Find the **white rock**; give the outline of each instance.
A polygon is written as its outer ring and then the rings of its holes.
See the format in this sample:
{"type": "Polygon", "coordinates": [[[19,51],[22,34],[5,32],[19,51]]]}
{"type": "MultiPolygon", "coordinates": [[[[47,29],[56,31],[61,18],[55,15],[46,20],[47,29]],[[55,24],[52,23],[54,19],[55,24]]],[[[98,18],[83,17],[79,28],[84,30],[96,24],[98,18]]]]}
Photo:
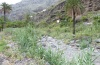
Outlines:
{"type": "Polygon", "coordinates": [[[61,20],[57,20],[57,23],[61,22],[59,21],[61,20]]]}

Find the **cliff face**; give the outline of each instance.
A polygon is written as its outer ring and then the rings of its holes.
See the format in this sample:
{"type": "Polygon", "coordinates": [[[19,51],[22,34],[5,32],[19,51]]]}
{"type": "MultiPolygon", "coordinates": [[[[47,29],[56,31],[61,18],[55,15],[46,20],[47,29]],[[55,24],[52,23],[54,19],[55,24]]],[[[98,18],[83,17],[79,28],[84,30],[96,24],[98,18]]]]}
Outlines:
{"type": "Polygon", "coordinates": [[[84,2],[82,2],[84,5],[86,11],[95,11],[100,10],[100,0],[81,0],[84,2]]]}
{"type": "MultiPolygon", "coordinates": [[[[62,2],[50,9],[44,12],[37,14],[34,19],[36,21],[40,21],[44,18],[46,18],[47,23],[48,22],[53,21],[57,19],[58,13],[63,14],[65,14],[65,3],[67,2],[64,1],[62,2]]],[[[84,9],[84,12],[92,11],[96,11],[100,10],[100,0],[82,0],[83,5],[84,9]]]]}

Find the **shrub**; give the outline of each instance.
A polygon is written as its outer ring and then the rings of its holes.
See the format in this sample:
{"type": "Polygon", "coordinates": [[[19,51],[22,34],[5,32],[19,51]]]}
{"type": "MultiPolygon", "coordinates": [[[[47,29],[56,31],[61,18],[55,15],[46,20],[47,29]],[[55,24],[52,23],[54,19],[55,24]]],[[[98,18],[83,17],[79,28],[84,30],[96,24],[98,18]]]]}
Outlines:
{"type": "Polygon", "coordinates": [[[66,59],[62,58],[62,53],[60,52],[52,52],[51,50],[47,50],[49,51],[46,51],[44,55],[44,59],[50,63],[50,65],[64,65],[65,64],[65,60],[66,59]]]}
{"type": "Polygon", "coordinates": [[[21,21],[16,21],[14,22],[6,22],[6,26],[7,28],[10,27],[14,28],[19,27],[23,27],[27,24],[25,22],[21,21]]]}
{"type": "Polygon", "coordinates": [[[44,28],[42,27],[46,27],[50,24],[44,21],[41,22],[40,21],[37,25],[37,27],[44,28]]]}
{"type": "Polygon", "coordinates": [[[100,23],[100,16],[95,16],[94,19],[96,22],[100,23]]]}
{"type": "Polygon", "coordinates": [[[16,32],[15,31],[16,35],[15,38],[16,36],[16,41],[17,41],[19,46],[19,50],[23,51],[21,52],[25,52],[29,51],[29,50],[33,45],[36,46],[36,37],[35,36],[37,35],[33,34],[36,32],[34,32],[32,27],[31,26],[23,28],[16,32]]]}
{"type": "Polygon", "coordinates": [[[100,32],[99,28],[100,30],[100,16],[96,16],[95,18],[94,16],[94,20],[93,24],[95,29],[100,32]]]}

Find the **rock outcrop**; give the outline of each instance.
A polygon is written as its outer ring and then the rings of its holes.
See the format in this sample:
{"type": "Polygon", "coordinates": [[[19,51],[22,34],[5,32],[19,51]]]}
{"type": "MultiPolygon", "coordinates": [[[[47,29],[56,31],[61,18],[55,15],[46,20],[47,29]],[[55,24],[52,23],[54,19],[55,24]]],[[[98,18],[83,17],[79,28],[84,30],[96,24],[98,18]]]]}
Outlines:
{"type": "Polygon", "coordinates": [[[96,11],[100,10],[100,0],[82,0],[86,11],[96,11]]]}

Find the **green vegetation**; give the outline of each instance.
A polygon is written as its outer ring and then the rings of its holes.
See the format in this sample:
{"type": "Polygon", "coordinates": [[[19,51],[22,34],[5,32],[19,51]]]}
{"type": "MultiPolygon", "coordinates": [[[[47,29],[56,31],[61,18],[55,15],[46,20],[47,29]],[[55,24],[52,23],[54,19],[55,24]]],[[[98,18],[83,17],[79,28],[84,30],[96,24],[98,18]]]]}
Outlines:
{"type": "Polygon", "coordinates": [[[27,23],[23,21],[15,21],[13,22],[6,22],[5,27],[6,28],[18,28],[23,27],[27,25],[27,23]]]}
{"type": "MultiPolygon", "coordinates": [[[[51,63],[49,64],[52,65],[75,65],[73,64],[78,65],[95,65],[93,63],[92,54],[93,50],[91,51],[92,50],[85,51],[83,50],[82,54],[75,57],[70,61],[68,61],[68,60],[63,58],[62,55],[62,53],[60,52],[54,52],[49,49],[47,50],[43,48],[42,48],[41,44],[40,47],[37,43],[37,41],[42,35],[46,34],[43,32],[45,30],[47,29],[43,28],[41,29],[43,30],[42,32],[41,30],[42,34],[41,35],[40,30],[38,27],[38,29],[35,27],[30,25],[26,26],[28,27],[18,28],[14,31],[12,31],[14,35],[15,40],[14,38],[14,40],[18,43],[19,51],[21,51],[23,54],[25,51],[26,56],[25,54],[25,57],[38,58],[45,60],[45,62],[51,63]]],[[[57,24],[58,26],[57,27],[59,28],[57,28],[53,29],[56,30],[57,33],[57,29],[61,30],[59,26],[61,26],[57,24]]],[[[61,34],[59,32],[58,30],[58,34],[61,34]]],[[[54,25],[56,24],[52,24],[52,26],[54,25]]],[[[85,43],[84,41],[83,43],[85,43]]],[[[84,45],[83,46],[84,48],[84,45]]]]}
{"type": "MultiPolygon", "coordinates": [[[[47,62],[51,65],[94,65],[93,62],[92,55],[93,49],[90,49],[86,51],[84,51],[85,48],[89,48],[90,45],[92,41],[92,39],[100,38],[100,17],[98,16],[91,17],[89,16],[93,14],[84,15],[81,21],[76,23],[75,19],[77,14],[76,13],[80,11],[81,11],[81,5],[80,0],[67,0],[68,5],[67,3],[66,7],[68,12],[71,11],[72,15],[72,18],[68,17],[65,17],[61,19],[59,23],[55,22],[48,23],[43,21],[44,22],[31,22],[30,15],[26,15],[25,20],[21,21],[15,21],[11,22],[7,20],[5,15],[7,11],[11,10],[11,8],[8,4],[4,3],[2,4],[4,13],[4,18],[1,17],[0,20],[0,29],[7,28],[3,31],[5,34],[5,36],[10,36],[13,41],[17,43],[18,47],[18,50],[21,52],[19,53],[26,54],[22,57],[28,58],[32,58],[41,59],[41,61],[36,61],[40,63],[40,65],[44,65],[45,64],[41,62],[47,62]],[[47,35],[45,36],[49,36],[54,37],[54,38],[63,40],[66,44],[73,40],[73,35],[74,33],[75,37],[74,40],[79,40],[79,46],[81,50],[81,54],[78,55],[71,60],[70,61],[63,57],[63,50],[62,52],[60,51],[55,52],[50,49],[46,49],[41,46],[38,42],[41,37],[47,35]],[[84,21],[89,17],[89,19],[91,19],[93,24],[89,25],[85,24],[84,21]],[[9,22],[4,22],[7,21],[9,22]],[[73,32],[73,34],[71,33],[73,32]],[[7,24],[4,24],[5,23],[7,24]]],[[[1,39],[0,42],[0,52],[4,51],[7,45],[4,40],[1,39]]],[[[60,12],[58,12],[57,16],[58,16],[59,20],[62,16],[60,16],[60,12]]],[[[11,53],[9,53],[8,55],[10,58],[11,54],[11,53]]],[[[10,40],[8,39],[6,37],[6,40],[10,40]]],[[[14,54],[17,56],[19,55],[14,54]]]]}
{"type": "Polygon", "coordinates": [[[73,58],[74,59],[66,64],[67,65],[95,65],[93,63],[94,59],[93,61],[92,56],[93,49],[91,49],[87,51],[82,51],[82,54],[77,56],[73,58]]]}
{"type": "Polygon", "coordinates": [[[1,4],[2,8],[1,10],[2,10],[4,17],[3,19],[5,20],[2,20],[2,24],[1,22],[2,26],[2,32],[3,30],[4,24],[7,20],[6,17],[6,13],[9,13],[11,9],[11,5],[8,4],[4,2],[4,3],[1,4]]]}
{"type": "Polygon", "coordinates": [[[4,51],[6,48],[6,42],[4,40],[0,40],[0,52],[4,51]]]}
{"type": "MultiPolygon", "coordinates": [[[[73,29],[71,23],[72,25],[72,22],[62,21],[59,23],[54,22],[49,24],[45,22],[46,23],[41,24],[42,22],[34,27],[35,28],[41,32],[40,34],[44,35],[48,35],[58,39],[63,39],[66,43],[73,39],[73,35],[71,34],[72,30],[73,29]],[[64,24],[65,23],[67,24],[64,24]],[[47,24],[49,25],[46,25],[47,24]]],[[[91,40],[91,38],[94,39],[95,39],[100,37],[100,33],[98,32],[100,32],[99,27],[100,29],[99,23],[94,21],[95,22],[91,25],[85,25],[84,22],[77,23],[76,26],[76,35],[75,39],[81,39],[82,37],[86,37],[85,36],[90,38],[91,40]]]]}
{"type": "MultiPolygon", "coordinates": [[[[88,52],[83,51],[82,55],[79,55],[74,58],[70,61],[69,61],[66,59],[62,57],[62,52],[58,51],[59,52],[53,52],[53,51],[49,49],[45,49],[40,45],[37,44],[39,39],[43,36],[46,35],[53,37],[57,39],[62,39],[66,44],[71,40],[73,40],[73,36],[71,32],[72,32],[73,28],[72,23],[73,25],[72,19],[68,17],[69,18],[65,18],[58,23],[54,22],[49,23],[42,21],[44,22],[35,23],[37,22],[31,23],[27,23],[23,21],[8,22],[7,21],[5,25],[6,29],[4,29],[4,33],[7,35],[11,35],[12,36],[12,40],[16,42],[18,45],[19,50],[21,53],[25,53],[25,57],[32,58],[41,59],[41,61],[37,61],[41,64],[39,65],[44,65],[43,62],[47,62],[51,65],[75,65],[73,64],[78,65],[93,65],[93,59],[91,59],[92,53],[94,51],[89,50],[88,52]]],[[[83,21],[82,22],[78,22],[76,25],[76,34],[75,39],[78,40],[76,39],[80,40],[79,44],[81,49],[84,50],[84,48],[90,47],[88,46],[91,44],[91,40],[93,39],[100,38],[100,34],[99,31],[100,33],[99,27],[100,29],[99,23],[100,25],[99,20],[99,19],[100,18],[96,17],[91,18],[93,19],[93,24],[91,25],[85,25],[83,21]]],[[[1,43],[0,49],[1,49],[0,51],[4,51],[3,50],[6,46],[6,44],[4,42],[0,41],[1,43]]],[[[11,54],[8,54],[8,56],[11,56],[11,54]]],[[[83,18],[85,19],[85,15],[83,18]]]]}
{"type": "Polygon", "coordinates": [[[15,34],[14,38],[15,36],[15,41],[18,43],[19,49],[21,52],[25,52],[26,53],[26,57],[34,57],[32,58],[38,57],[47,61],[52,65],[62,65],[62,62],[60,62],[64,59],[61,59],[61,54],[57,52],[58,53],[51,52],[51,50],[46,50],[43,48],[41,47],[43,46],[38,46],[37,44],[37,40],[40,35],[38,33],[33,27],[29,25],[30,26],[28,26],[24,28],[19,29],[13,32],[15,33],[14,36],[15,34]],[[56,62],[57,61],[59,62],[56,62]]]}

